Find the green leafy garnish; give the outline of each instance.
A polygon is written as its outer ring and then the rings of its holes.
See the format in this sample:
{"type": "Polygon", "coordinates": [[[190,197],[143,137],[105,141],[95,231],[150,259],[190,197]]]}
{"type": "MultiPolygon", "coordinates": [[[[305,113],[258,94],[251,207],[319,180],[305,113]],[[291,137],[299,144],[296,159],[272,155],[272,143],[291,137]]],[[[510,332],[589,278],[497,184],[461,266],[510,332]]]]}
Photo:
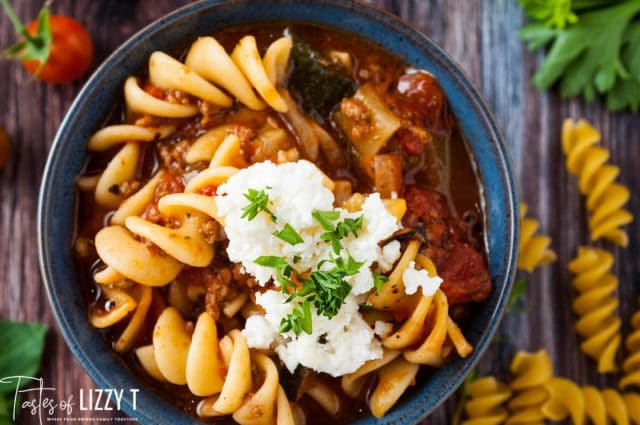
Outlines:
{"type": "Polygon", "coordinates": [[[311,275],[311,281],[313,282],[315,293],[313,300],[318,313],[323,315],[330,319],[334,317],[338,312],[351,290],[351,285],[344,279],[345,275],[343,272],[336,270],[330,271],[314,271],[311,275]]]}
{"type": "Polygon", "coordinates": [[[294,309],[292,313],[283,318],[280,323],[279,332],[284,333],[292,330],[297,337],[303,332],[310,334],[312,333],[312,317],[309,300],[305,300],[302,304],[300,309],[294,309]]]}
{"type": "Polygon", "coordinates": [[[300,234],[291,226],[287,222],[282,230],[273,232],[273,235],[282,240],[292,245],[294,245],[305,242],[304,241],[300,234]]]}
{"type": "MultiPolygon", "coordinates": [[[[0,425],[13,424],[13,414],[14,400],[17,390],[34,382],[28,379],[14,380],[7,379],[11,377],[30,377],[37,378],[37,373],[40,367],[47,329],[46,325],[34,323],[26,323],[10,321],[0,321],[0,347],[4,347],[0,351],[0,378],[5,378],[6,383],[0,383],[0,425]]],[[[19,400],[16,405],[19,410],[19,400]]]]}
{"type": "Polygon", "coordinates": [[[520,4],[528,15],[536,20],[544,22],[544,25],[551,28],[565,28],[567,24],[573,24],[579,19],[571,9],[572,4],[572,0],[519,0],[520,4]]]}
{"type": "Polygon", "coordinates": [[[377,293],[380,293],[381,290],[383,285],[389,280],[388,276],[383,275],[380,271],[374,269],[373,274],[373,279],[374,279],[373,283],[377,293]]]}
{"type": "Polygon", "coordinates": [[[522,303],[528,289],[528,281],[522,278],[517,280],[514,284],[511,294],[506,307],[506,312],[511,313],[524,313],[530,311],[531,307],[529,306],[523,306],[522,303]]]}
{"type": "Polygon", "coordinates": [[[261,256],[254,260],[254,263],[263,267],[267,267],[276,269],[276,280],[279,282],[282,292],[289,293],[291,288],[295,288],[295,284],[290,279],[291,276],[294,270],[286,261],[284,257],[272,256],[261,256]]]}
{"type": "Polygon", "coordinates": [[[361,215],[354,219],[350,218],[345,218],[342,222],[338,222],[335,226],[334,229],[326,232],[321,235],[321,239],[328,242],[331,242],[334,253],[339,254],[342,247],[341,240],[350,234],[357,238],[357,232],[362,228],[364,217],[365,216],[361,215]]]}
{"type": "Polygon", "coordinates": [[[573,10],[578,12],[578,3],[585,11],[574,15],[577,21],[566,11],[566,4],[560,0],[548,2],[522,0],[528,13],[537,19],[544,21],[531,23],[521,30],[520,35],[532,50],[551,45],[542,64],[533,77],[534,84],[541,89],[547,89],[558,82],[562,97],[571,97],[581,95],[588,101],[592,101],[598,93],[605,95],[608,108],[615,110],[627,108],[637,111],[640,107],[640,62],[637,55],[640,51],[640,19],[635,19],[640,13],[640,0],[629,0],[616,2],[590,1],[575,2],[573,10]],[[537,5],[550,2],[545,13],[537,5]],[[549,15],[548,19],[540,18],[549,15]],[[556,12],[548,12],[551,8],[556,12]]]}
{"type": "Polygon", "coordinates": [[[314,210],[312,213],[313,218],[317,220],[323,229],[327,231],[335,231],[335,225],[331,222],[338,220],[340,217],[340,213],[337,211],[328,211],[314,210]]]}
{"type": "Polygon", "coordinates": [[[469,397],[469,385],[479,378],[479,372],[477,369],[473,369],[465,379],[458,392],[459,398],[458,404],[457,404],[452,421],[452,425],[460,425],[462,422],[462,417],[467,398],[469,397]]]}
{"type": "MultiPolygon", "coordinates": [[[[249,204],[242,208],[242,213],[241,218],[246,218],[250,221],[254,219],[261,212],[266,212],[274,223],[277,221],[275,215],[268,207],[269,201],[270,203],[269,196],[265,190],[250,189],[243,195],[249,202],[249,204]]],[[[271,189],[268,186],[267,189],[271,189]]]]}

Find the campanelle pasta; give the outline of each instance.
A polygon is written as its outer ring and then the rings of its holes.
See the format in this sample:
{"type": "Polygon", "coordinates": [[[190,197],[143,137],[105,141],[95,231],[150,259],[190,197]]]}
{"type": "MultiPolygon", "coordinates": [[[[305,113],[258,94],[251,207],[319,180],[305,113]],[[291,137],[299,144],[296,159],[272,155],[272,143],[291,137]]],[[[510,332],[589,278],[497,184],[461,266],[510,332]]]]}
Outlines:
{"type": "MultiPolygon", "coordinates": [[[[348,423],[360,415],[351,406],[366,403],[374,417],[383,417],[417,381],[420,367],[440,368],[453,356],[468,357],[474,349],[459,324],[468,303],[484,301],[491,293],[491,282],[482,242],[417,167],[439,155],[434,143],[462,143],[443,135],[456,131],[451,117],[429,123],[412,110],[420,101],[404,99],[400,87],[425,84],[438,94],[442,91],[429,73],[405,71],[402,62],[368,44],[366,53],[385,63],[396,91],[364,78],[367,62],[358,61],[359,50],[335,52],[327,57],[290,32],[250,35],[242,32],[200,37],[186,50],[183,61],[159,50],[150,54],[146,77],[130,76],[124,83],[122,120],[98,129],[88,141],[89,158],[86,175],[78,178],[82,206],[75,249],[90,287],[100,289],[90,307],[89,319],[136,370],[141,370],[170,399],[191,400],[184,409],[200,418],[244,424],[348,423]],[[348,63],[358,75],[341,68],[348,63]],[[425,138],[415,147],[416,135],[425,138]],[[298,84],[302,74],[309,84],[298,84]],[[309,410],[309,402],[322,409],[309,410]],[[322,89],[308,89],[321,82],[322,89]]],[[[457,205],[455,210],[474,215],[480,202],[478,182],[473,180],[464,185],[470,205],[457,205]]],[[[468,158],[452,158],[451,165],[474,169],[468,158]]],[[[451,162],[437,160],[433,170],[451,162]]],[[[547,251],[536,263],[550,259],[547,251]]]]}
{"type": "Polygon", "coordinates": [[[478,379],[468,385],[467,390],[469,399],[464,401],[464,410],[468,418],[462,422],[462,425],[499,425],[505,422],[508,417],[508,412],[504,404],[511,398],[512,392],[507,385],[491,376],[478,379]]]}

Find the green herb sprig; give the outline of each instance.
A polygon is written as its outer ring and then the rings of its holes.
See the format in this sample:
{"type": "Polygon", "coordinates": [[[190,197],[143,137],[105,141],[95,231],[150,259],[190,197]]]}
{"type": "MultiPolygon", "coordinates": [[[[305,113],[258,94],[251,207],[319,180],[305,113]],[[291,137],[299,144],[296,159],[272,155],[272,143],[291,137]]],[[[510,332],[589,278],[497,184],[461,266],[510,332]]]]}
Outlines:
{"type": "Polygon", "coordinates": [[[339,254],[342,248],[341,240],[350,234],[357,238],[357,232],[361,230],[364,220],[364,216],[361,215],[354,219],[352,218],[346,218],[341,222],[334,224],[333,221],[339,220],[340,214],[336,211],[321,211],[317,210],[312,213],[312,216],[316,219],[326,232],[321,235],[321,239],[331,243],[335,254],[339,254]]]}
{"type": "Polygon", "coordinates": [[[627,108],[637,112],[640,108],[640,0],[520,0],[521,5],[534,22],[521,29],[520,35],[532,51],[549,46],[545,59],[533,77],[534,84],[541,89],[546,89],[557,83],[562,97],[582,96],[588,101],[593,101],[598,94],[605,95],[608,109],[615,111],[627,108]]]}
{"type": "MultiPolygon", "coordinates": [[[[274,213],[269,209],[268,205],[270,201],[268,193],[264,190],[259,190],[251,188],[243,195],[250,203],[241,209],[242,213],[241,218],[246,218],[250,221],[256,218],[260,212],[264,212],[268,214],[273,222],[277,222],[277,219],[274,213]]],[[[271,187],[267,187],[266,189],[271,189],[271,187]]]]}

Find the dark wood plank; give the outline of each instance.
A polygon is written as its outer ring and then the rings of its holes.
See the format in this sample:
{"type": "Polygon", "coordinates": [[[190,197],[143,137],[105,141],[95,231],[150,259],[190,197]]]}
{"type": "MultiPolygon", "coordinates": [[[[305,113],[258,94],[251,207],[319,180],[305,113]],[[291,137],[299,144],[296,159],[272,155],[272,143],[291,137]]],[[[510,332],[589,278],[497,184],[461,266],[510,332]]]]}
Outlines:
{"type": "MultiPolygon", "coordinates": [[[[566,173],[559,143],[561,121],[567,116],[587,118],[603,132],[603,145],[611,149],[612,161],[622,168],[620,180],[633,188],[640,187],[640,173],[636,167],[640,156],[640,118],[629,113],[609,114],[599,102],[589,105],[577,100],[565,101],[553,93],[540,93],[528,81],[541,59],[525,50],[516,35],[523,20],[517,1],[509,0],[489,0],[454,2],[443,0],[372,0],[371,3],[400,15],[437,42],[464,68],[486,97],[504,131],[521,184],[522,198],[530,205],[530,213],[540,219],[543,231],[552,235],[559,260],[551,266],[527,276],[530,283],[527,302],[534,307],[529,313],[506,315],[500,331],[506,342],[491,347],[478,366],[483,373],[505,374],[512,354],[518,349],[534,350],[544,347],[551,353],[557,373],[587,383],[610,385],[615,383],[613,378],[598,376],[592,362],[578,351],[579,340],[574,331],[574,319],[568,307],[573,297],[567,265],[579,245],[588,243],[584,205],[573,178],[566,173]]],[[[9,163],[0,173],[0,317],[45,322],[52,326],[42,373],[46,383],[57,388],[60,394],[77,394],[79,388],[89,389],[94,385],[70,354],[56,329],[42,289],[38,271],[34,230],[37,190],[47,151],[56,129],[81,83],[63,87],[48,86],[31,82],[19,65],[0,61],[0,99],[0,123],[6,127],[14,142],[14,149],[9,163]]],[[[144,25],[187,2],[183,0],[92,1],[60,0],[54,3],[53,10],[79,18],[90,29],[96,45],[95,67],[117,46],[144,25]]],[[[640,224],[636,221],[629,228],[632,243],[628,249],[614,249],[616,260],[615,271],[620,280],[620,313],[626,325],[640,295],[640,263],[638,259],[640,224]]],[[[456,401],[455,397],[435,412],[424,424],[449,424],[456,401]]],[[[19,16],[26,18],[36,16],[40,1],[15,1],[19,16]]],[[[14,39],[8,19],[0,14],[0,46],[8,46],[14,39]]],[[[632,211],[640,211],[637,189],[628,207],[632,211]]]]}

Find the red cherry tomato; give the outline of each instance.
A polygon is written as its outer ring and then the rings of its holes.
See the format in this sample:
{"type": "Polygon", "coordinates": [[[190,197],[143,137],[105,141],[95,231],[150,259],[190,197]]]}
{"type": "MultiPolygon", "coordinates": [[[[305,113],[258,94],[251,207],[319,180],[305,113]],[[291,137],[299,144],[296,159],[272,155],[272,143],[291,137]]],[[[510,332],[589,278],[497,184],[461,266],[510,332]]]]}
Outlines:
{"type": "MultiPolygon", "coordinates": [[[[41,63],[36,60],[22,60],[23,65],[30,74],[35,75],[37,79],[52,83],[68,83],[74,81],[84,74],[91,64],[93,56],[93,44],[87,31],[79,22],[66,16],[52,15],[50,19],[52,38],[51,52],[45,65],[37,76],[35,74],[41,63]]],[[[28,32],[33,35],[37,33],[38,23],[36,19],[27,26],[28,32]]]]}

